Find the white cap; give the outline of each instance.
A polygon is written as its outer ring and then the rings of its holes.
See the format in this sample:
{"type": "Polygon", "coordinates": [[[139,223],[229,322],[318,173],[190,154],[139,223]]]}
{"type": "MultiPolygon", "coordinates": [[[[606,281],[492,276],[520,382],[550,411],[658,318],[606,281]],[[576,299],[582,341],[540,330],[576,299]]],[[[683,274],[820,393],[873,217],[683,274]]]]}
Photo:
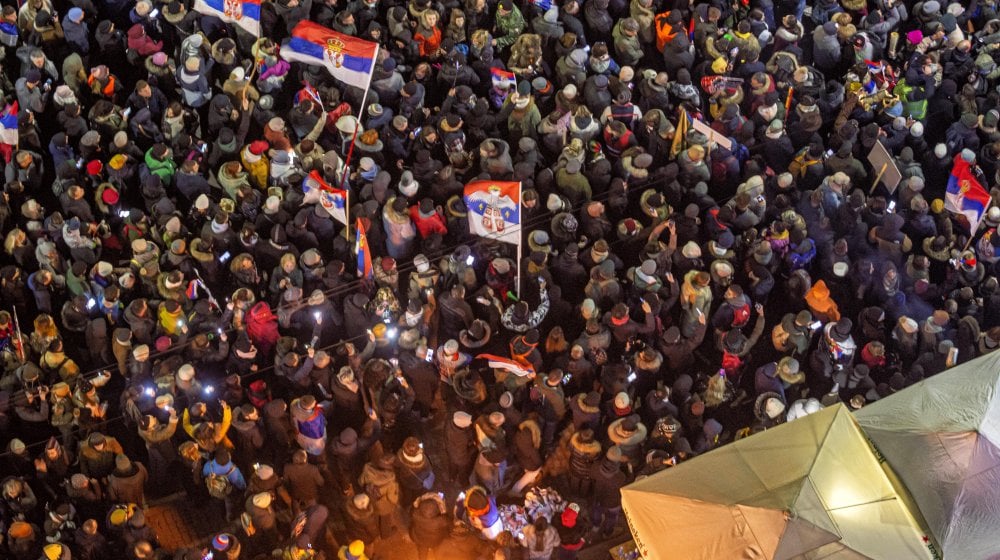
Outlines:
{"type": "Polygon", "coordinates": [[[627,393],[623,392],[619,392],[614,399],[614,404],[615,408],[621,409],[625,409],[629,407],[630,403],[630,399],[627,393]]]}
{"type": "Polygon", "coordinates": [[[779,417],[785,410],[785,404],[780,399],[772,397],[766,400],[765,405],[765,413],[767,417],[773,420],[779,417]]]}
{"type": "Polygon", "coordinates": [[[261,492],[256,494],[252,498],[252,504],[258,508],[265,509],[270,506],[272,501],[272,497],[270,492],[261,492]]]}
{"type": "Polygon", "coordinates": [[[456,411],[453,416],[453,422],[456,427],[462,428],[466,428],[470,426],[472,422],[472,416],[466,412],[460,411],[456,411]]]}
{"type": "Polygon", "coordinates": [[[195,371],[194,367],[190,364],[184,364],[178,369],[177,376],[180,381],[190,382],[195,376],[195,371]]]}

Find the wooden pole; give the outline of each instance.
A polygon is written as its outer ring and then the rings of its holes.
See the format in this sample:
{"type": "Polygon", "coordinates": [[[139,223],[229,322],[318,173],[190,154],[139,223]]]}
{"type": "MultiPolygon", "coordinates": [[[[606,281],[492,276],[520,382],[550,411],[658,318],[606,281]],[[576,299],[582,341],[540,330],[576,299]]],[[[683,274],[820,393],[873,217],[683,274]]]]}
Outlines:
{"type": "MultiPolygon", "coordinates": [[[[983,221],[981,219],[979,223],[974,231],[971,230],[971,223],[970,226],[970,235],[965,245],[960,253],[960,257],[961,259],[961,254],[968,250],[972,243],[983,221]]],[[[985,217],[993,203],[993,199],[991,195],[988,203],[984,208],[982,216],[985,217]]]]}
{"type": "Polygon", "coordinates": [[[873,183],[870,189],[869,196],[871,196],[874,192],[882,178],[886,170],[887,170],[888,162],[882,164],[882,166],[873,183]]]}

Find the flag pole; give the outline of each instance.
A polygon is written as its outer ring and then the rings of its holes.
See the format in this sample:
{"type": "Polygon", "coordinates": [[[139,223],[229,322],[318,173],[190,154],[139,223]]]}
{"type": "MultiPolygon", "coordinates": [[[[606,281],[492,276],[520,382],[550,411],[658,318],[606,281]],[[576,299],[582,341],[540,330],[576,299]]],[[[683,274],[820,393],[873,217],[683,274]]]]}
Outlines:
{"type": "Polygon", "coordinates": [[[519,192],[518,201],[518,208],[519,212],[518,217],[518,228],[517,261],[516,294],[519,300],[521,296],[522,256],[523,234],[522,224],[524,220],[520,216],[522,210],[521,205],[522,187],[522,183],[519,182],[518,188],[519,192]]]}
{"type": "Polygon", "coordinates": [[[350,240],[350,198],[349,191],[341,189],[344,193],[345,201],[345,220],[346,222],[344,232],[345,239],[349,242],[350,240]]]}
{"type": "Polygon", "coordinates": [[[13,316],[16,332],[17,342],[15,345],[16,354],[21,364],[25,364],[25,358],[23,346],[23,339],[18,316],[16,306],[12,306],[13,316]]]}
{"type": "Polygon", "coordinates": [[[376,45],[375,52],[372,62],[372,67],[369,72],[368,81],[364,89],[359,110],[359,114],[356,119],[356,123],[350,146],[346,155],[344,170],[339,187],[341,190],[345,190],[346,181],[349,174],[349,168],[353,154],[356,140],[360,127],[361,118],[365,111],[365,104],[370,87],[374,72],[374,65],[378,59],[379,45],[376,45]]]}
{"type": "Polygon", "coordinates": [[[373,77],[375,64],[377,64],[380,47],[380,45],[376,44],[375,52],[372,61],[372,67],[369,72],[368,81],[363,93],[361,100],[361,105],[359,111],[359,116],[364,114],[365,110],[365,104],[373,77]]]}
{"type": "Polygon", "coordinates": [[[994,197],[990,196],[989,201],[983,210],[982,217],[978,222],[976,226],[975,230],[972,230],[970,223],[970,236],[962,250],[961,253],[963,253],[968,250],[971,245],[983,222],[990,208],[993,204],[993,198],[994,197]]]}

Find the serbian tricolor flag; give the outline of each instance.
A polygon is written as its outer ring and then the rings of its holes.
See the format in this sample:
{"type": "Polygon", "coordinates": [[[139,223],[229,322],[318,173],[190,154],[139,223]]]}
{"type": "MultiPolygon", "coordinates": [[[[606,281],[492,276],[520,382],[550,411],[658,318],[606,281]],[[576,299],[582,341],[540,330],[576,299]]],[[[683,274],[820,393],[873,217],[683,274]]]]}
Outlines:
{"type": "Polygon", "coordinates": [[[303,88],[296,93],[295,98],[295,104],[298,105],[305,98],[311,99],[313,101],[322,108],[322,101],[318,92],[310,83],[303,81],[303,88]]]}
{"type": "Polygon", "coordinates": [[[10,162],[14,149],[18,144],[19,140],[18,123],[18,114],[19,108],[17,100],[8,105],[0,114],[0,153],[4,158],[6,162],[10,162]]]}
{"type": "Polygon", "coordinates": [[[479,354],[475,358],[487,360],[491,368],[502,369],[521,377],[528,376],[535,373],[533,368],[511,359],[489,354],[479,354]]]}
{"type": "Polygon", "coordinates": [[[467,184],[464,191],[465,202],[469,212],[468,217],[471,233],[476,235],[514,244],[520,243],[520,212],[521,185],[519,182],[482,180],[467,184]]]}
{"type": "Polygon", "coordinates": [[[991,200],[990,195],[978,181],[968,163],[958,153],[953,160],[953,168],[947,184],[945,206],[947,210],[965,216],[968,220],[971,233],[975,234],[991,200]]]}
{"type": "Polygon", "coordinates": [[[195,0],[194,10],[200,13],[217,17],[223,21],[234,24],[255,36],[260,36],[260,22],[261,0],[195,0]]]}
{"type": "Polygon", "coordinates": [[[368,245],[366,231],[362,219],[358,218],[356,221],[356,240],[355,249],[357,256],[357,272],[359,277],[365,278],[369,279],[373,277],[373,269],[371,255],[368,245]]]}
{"type": "Polygon", "coordinates": [[[314,202],[319,204],[336,220],[345,225],[348,224],[346,209],[348,201],[348,191],[335,188],[328,184],[322,177],[317,170],[313,170],[303,181],[302,187],[306,202],[314,202]]]}
{"type": "Polygon", "coordinates": [[[512,84],[516,83],[516,78],[515,73],[495,67],[491,67],[491,76],[492,84],[499,89],[506,89],[512,84]]]}
{"type": "Polygon", "coordinates": [[[289,39],[285,41],[280,52],[282,57],[289,62],[302,62],[307,64],[323,66],[337,79],[349,85],[362,89],[368,89],[378,52],[378,44],[340,33],[308,20],[302,20],[295,26],[289,39]]]}

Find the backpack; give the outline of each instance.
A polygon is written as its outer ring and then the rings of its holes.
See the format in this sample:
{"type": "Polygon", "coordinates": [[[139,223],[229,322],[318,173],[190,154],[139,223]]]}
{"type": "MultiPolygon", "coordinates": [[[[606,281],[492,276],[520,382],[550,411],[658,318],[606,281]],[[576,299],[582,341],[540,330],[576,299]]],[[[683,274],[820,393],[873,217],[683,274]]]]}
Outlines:
{"type": "Polygon", "coordinates": [[[726,373],[731,374],[735,373],[742,365],[742,359],[737,355],[727,352],[723,352],[722,368],[726,373]]]}
{"type": "Polygon", "coordinates": [[[787,332],[782,324],[778,323],[773,329],[771,335],[774,348],[780,352],[784,352],[790,349],[788,342],[790,338],[790,333],[787,332]]]}
{"type": "Polygon", "coordinates": [[[749,304],[745,303],[741,306],[733,308],[733,320],[731,326],[736,328],[745,326],[748,322],[750,317],[750,308],[749,304]]]}
{"type": "Polygon", "coordinates": [[[794,158],[789,167],[788,171],[794,176],[798,178],[804,178],[806,175],[810,166],[811,166],[821,162],[818,160],[812,160],[808,159],[808,147],[801,150],[794,158]]]}
{"type": "Polygon", "coordinates": [[[224,499],[232,493],[233,489],[232,483],[228,477],[236,468],[235,464],[230,464],[229,470],[223,474],[219,474],[212,472],[205,478],[205,482],[208,493],[211,497],[219,499],[224,499]]]}

